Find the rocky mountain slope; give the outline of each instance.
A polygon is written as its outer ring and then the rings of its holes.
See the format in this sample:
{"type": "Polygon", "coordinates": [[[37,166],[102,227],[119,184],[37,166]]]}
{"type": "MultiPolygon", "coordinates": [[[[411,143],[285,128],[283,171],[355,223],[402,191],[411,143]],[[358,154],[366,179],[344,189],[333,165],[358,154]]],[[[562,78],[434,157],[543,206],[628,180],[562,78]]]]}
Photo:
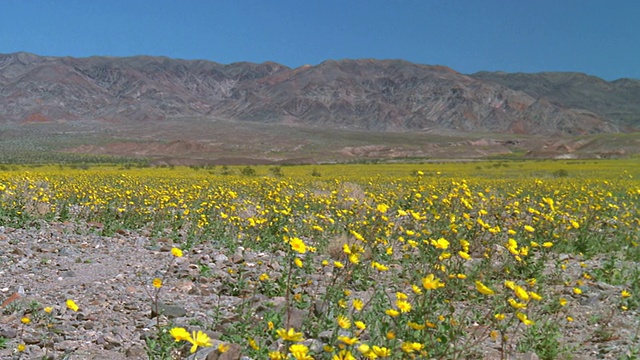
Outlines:
{"type": "Polygon", "coordinates": [[[536,98],[546,97],[552,101],[567,107],[586,109],[613,121],[621,127],[637,128],[640,124],[640,80],[624,78],[609,82],[594,76],[590,76],[585,74],[568,72],[560,73],[547,72],[534,74],[494,72],[479,72],[471,76],[484,81],[491,81],[518,91],[523,91],[536,98]]]}
{"type": "MultiPolygon", "coordinates": [[[[631,108],[623,119],[616,117],[613,105],[603,110],[599,107],[580,106],[525,89],[512,88],[481,76],[466,76],[446,67],[421,65],[399,60],[329,60],[315,66],[305,66],[293,69],[274,63],[235,63],[227,65],[198,60],[192,61],[143,56],[123,58],[99,57],[82,58],[58,57],[44,57],[26,53],[0,55],[0,123],[99,120],[124,123],[199,116],[231,120],[306,125],[321,127],[383,131],[411,131],[436,129],[533,134],[581,134],[626,131],[638,126],[640,122],[631,108]]],[[[615,104],[629,102],[636,87],[620,85],[615,104]]]]}

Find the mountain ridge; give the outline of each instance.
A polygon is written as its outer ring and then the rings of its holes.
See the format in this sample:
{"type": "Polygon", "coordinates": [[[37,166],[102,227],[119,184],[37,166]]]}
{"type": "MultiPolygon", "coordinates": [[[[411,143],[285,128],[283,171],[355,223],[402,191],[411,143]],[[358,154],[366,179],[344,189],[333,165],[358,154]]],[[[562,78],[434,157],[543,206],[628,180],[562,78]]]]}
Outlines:
{"type": "Polygon", "coordinates": [[[487,72],[465,75],[445,66],[416,64],[403,60],[349,59],[325,61],[317,65],[292,68],[273,62],[256,63],[242,62],[223,64],[205,60],[188,60],[149,56],[115,57],[96,56],[84,58],[40,56],[24,52],[0,55],[0,123],[98,120],[122,123],[199,116],[249,122],[258,122],[379,131],[420,131],[438,129],[510,133],[571,135],[594,133],[625,132],[640,128],[640,108],[630,104],[640,86],[640,80],[621,79],[611,82],[595,77],[565,76],[565,92],[558,91],[560,75],[525,76],[520,79],[487,72]],[[596,101],[579,101],[579,94],[594,94],[596,101]],[[615,88],[613,95],[605,92],[615,88]]]}

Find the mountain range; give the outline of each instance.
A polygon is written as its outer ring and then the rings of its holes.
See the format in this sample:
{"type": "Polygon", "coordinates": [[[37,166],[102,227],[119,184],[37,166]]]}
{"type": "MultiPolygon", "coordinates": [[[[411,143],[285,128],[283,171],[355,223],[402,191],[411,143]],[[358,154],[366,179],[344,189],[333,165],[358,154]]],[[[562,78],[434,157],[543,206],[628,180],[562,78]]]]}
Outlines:
{"type": "Polygon", "coordinates": [[[39,56],[28,53],[0,54],[0,124],[18,124],[36,122],[81,122],[87,120],[120,123],[150,122],[168,119],[177,120],[198,117],[253,123],[264,123],[339,129],[389,132],[446,130],[460,132],[487,132],[521,134],[572,135],[638,131],[640,124],[640,80],[624,79],[609,81],[579,73],[512,74],[497,72],[484,72],[466,75],[444,66],[421,65],[401,60],[328,60],[317,65],[292,68],[272,62],[258,64],[246,62],[223,64],[201,60],[183,60],[149,56],[76,58],[39,56]]]}

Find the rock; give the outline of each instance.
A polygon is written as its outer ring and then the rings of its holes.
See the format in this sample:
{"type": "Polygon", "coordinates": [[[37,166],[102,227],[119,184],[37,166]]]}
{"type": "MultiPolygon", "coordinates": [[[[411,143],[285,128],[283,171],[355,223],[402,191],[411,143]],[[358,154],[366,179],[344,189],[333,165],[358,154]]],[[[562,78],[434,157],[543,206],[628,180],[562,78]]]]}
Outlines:
{"type": "Polygon", "coordinates": [[[322,350],[324,343],[316,339],[306,339],[303,343],[304,345],[308,347],[311,352],[320,353],[322,352],[322,350]]]}
{"type": "Polygon", "coordinates": [[[79,345],[76,341],[66,340],[62,341],[54,344],[54,350],[58,351],[69,352],[78,349],[79,345]]]}
{"type": "Polygon", "coordinates": [[[127,358],[138,359],[147,359],[147,355],[144,346],[143,346],[139,344],[134,344],[126,350],[125,354],[127,358]]]}
{"type": "Polygon", "coordinates": [[[15,338],[17,335],[17,331],[13,329],[9,328],[0,328],[0,337],[11,339],[15,338]]]}
{"type": "Polygon", "coordinates": [[[186,316],[187,312],[185,308],[181,306],[175,305],[171,305],[160,303],[158,305],[157,314],[152,304],[152,312],[150,316],[155,317],[159,315],[163,315],[171,319],[173,318],[177,318],[186,316]]]}
{"type": "MultiPolygon", "coordinates": [[[[185,360],[206,360],[209,355],[213,353],[216,353],[217,351],[216,347],[212,346],[213,347],[202,348],[198,349],[195,353],[188,356],[185,360]]],[[[215,344],[215,340],[211,343],[215,344]]]]}
{"type": "Polygon", "coordinates": [[[76,256],[80,253],[78,251],[73,248],[69,247],[63,247],[58,253],[59,255],[64,256],[76,256]]]}
{"type": "MultiPolygon", "coordinates": [[[[333,336],[334,332],[334,330],[326,330],[324,331],[323,331],[318,334],[318,338],[326,342],[330,341],[333,336]]],[[[347,336],[351,334],[349,332],[349,334],[347,336]]]]}
{"type": "Polygon", "coordinates": [[[285,317],[285,323],[288,320],[289,327],[293,327],[295,329],[299,329],[301,328],[304,321],[307,316],[308,312],[304,310],[298,309],[293,307],[289,309],[289,313],[287,317],[285,317]]]}
{"type": "Polygon", "coordinates": [[[208,360],[239,360],[241,356],[241,346],[237,344],[229,344],[229,349],[225,352],[221,354],[217,350],[217,346],[215,351],[210,352],[205,359],[208,360]]]}
{"type": "Polygon", "coordinates": [[[61,272],[61,275],[63,278],[67,278],[76,277],[76,273],[74,271],[70,270],[65,270],[61,272]]]}
{"type": "Polygon", "coordinates": [[[41,341],[41,339],[31,334],[27,335],[23,335],[22,339],[25,344],[36,345],[34,344],[39,344],[41,341]]]}

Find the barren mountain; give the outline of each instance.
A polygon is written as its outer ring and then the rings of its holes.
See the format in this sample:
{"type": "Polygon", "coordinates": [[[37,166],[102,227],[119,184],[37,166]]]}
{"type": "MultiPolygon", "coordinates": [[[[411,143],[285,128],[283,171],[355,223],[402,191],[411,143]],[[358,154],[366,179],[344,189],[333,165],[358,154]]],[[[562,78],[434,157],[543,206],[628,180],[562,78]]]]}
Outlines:
{"type": "Polygon", "coordinates": [[[493,82],[516,90],[523,91],[536,98],[544,97],[555,103],[566,107],[586,109],[610,120],[623,129],[627,128],[636,129],[640,126],[640,80],[624,78],[609,82],[597,77],[580,73],[562,72],[549,72],[532,74],[516,73],[511,74],[502,72],[481,72],[471,75],[476,79],[493,82]]]}
{"type": "MultiPolygon", "coordinates": [[[[445,67],[421,65],[399,60],[354,60],[326,61],[316,66],[305,66],[293,69],[274,63],[237,63],[225,65],[199,60],[192,61],[143,56],[120,58],[103,57],[77,58],[43,57],[25,53],[0,55],[0,123],[100,120],[119,123],[126,123],[174,118],[203,117],[254,122],[304,125],[327,128],[358,129],[381,131],[451,130],[535,134],[585,134],[628,130],[639,123],[630,109],[629,121],[611,117],[615,110],[601,111],[600,107],[579,106],[530,91],[511,88],[490,79],[464,75],[445,67]]],[[[619,103],[632,96],[635,87],[617,83],[619,103]]]]}

